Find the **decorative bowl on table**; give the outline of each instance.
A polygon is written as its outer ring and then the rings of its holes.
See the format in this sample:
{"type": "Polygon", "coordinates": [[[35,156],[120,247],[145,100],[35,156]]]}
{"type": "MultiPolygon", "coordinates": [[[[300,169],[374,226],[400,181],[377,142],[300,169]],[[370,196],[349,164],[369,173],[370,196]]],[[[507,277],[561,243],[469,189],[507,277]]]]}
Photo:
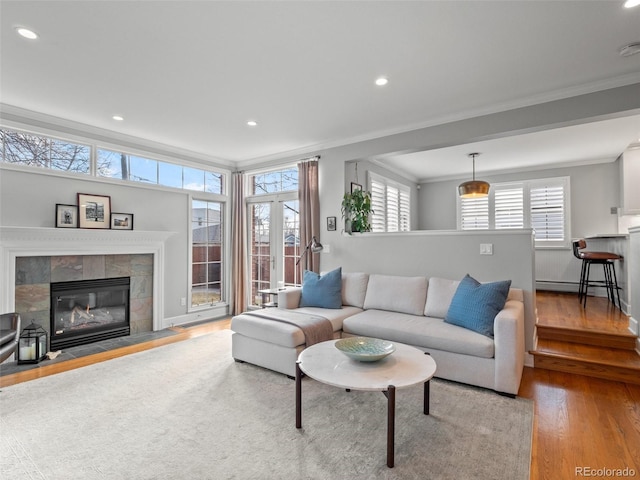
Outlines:
{"type": "Polygon", "coordinates": [[[336,348],[349,357],[355,360],[363,362],[372,362],[381,360],[395,351],[395,347],[393,343],[385,340],[367,337],[350,337],[338,340],[335,344],[336,348]]]}

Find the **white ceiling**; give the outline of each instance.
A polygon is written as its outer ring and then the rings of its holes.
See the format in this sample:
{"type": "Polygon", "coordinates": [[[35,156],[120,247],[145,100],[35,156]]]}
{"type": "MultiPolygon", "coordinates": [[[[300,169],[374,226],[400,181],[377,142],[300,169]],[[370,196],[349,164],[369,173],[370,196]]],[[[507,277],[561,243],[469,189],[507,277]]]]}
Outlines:
{"type": "MultiPolygon", "coordinates": [[[[618,56],[619,47],[640,40],[640,7],[624,9],[622,0],[588,1],[287,1],[60,1],[0,0],[0,99],[5,108],[16,107],[175,147],[216,161],[251,162],[316,151],[322,148],[593,91],[640,82],[640,55],[624,58],[618,56]],[[16,36],[15,26],[28,26],[41,36],[34,42],[16,36]],[[389,85],[377,88],[373,82],[380,74],[389,77],[389,85]],[[124,122],[112,121],[113,114],[123,115],[124,122]],[[251,118],[258,122],[257,128],[245,125],[251,118]]],[[[640,136],[637,116],[580,126],[431,152],[394,163],[419,180],[470,171],[469,151],[484,152],[477,162],[479,172],[540,162],[569,162],[586,158],[611,158],[640,136]],[[450,170],[455,158],[462,171],[450,170]]]]}
{"type": "Polygon", "coordinates": [[[556,128],[528,134],[509,136],[501,138],[403,155],[389,156],[380,159],[386,166],[403,173],[414,182],[426,182],[450,178],[471,177],[472,161],[468,154],[473,152],[480,153],[476,158],[476,177],[480,179],[484,175],[508,171],[510,172],[614,161],[630,144],[640,142],[640,115],[636,115],[560,128],[556,128]]]}

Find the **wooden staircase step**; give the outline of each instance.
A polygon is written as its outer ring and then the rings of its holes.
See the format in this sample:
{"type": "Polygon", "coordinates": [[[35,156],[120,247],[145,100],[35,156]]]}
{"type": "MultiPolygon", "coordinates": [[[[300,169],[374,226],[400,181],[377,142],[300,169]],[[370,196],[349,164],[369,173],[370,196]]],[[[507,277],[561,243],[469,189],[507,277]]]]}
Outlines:
{"type": "Polygon", "coordinates": [[[601,330],[538,324],[536,327],[538,339],[562,341],[580,344],[620,349],[634,351],[635,347],[636,337],[628,331],[616,332],[601,330]]]}
{"type": "Polygon", "coordinates": [[[539,337],[536,349],[530,352],[534,357],[534,367],[582,375],[635,384],[640,384],[640,356],[637,352],[624,349],[620,349],[553,340],[541,339],[539,337]]]}

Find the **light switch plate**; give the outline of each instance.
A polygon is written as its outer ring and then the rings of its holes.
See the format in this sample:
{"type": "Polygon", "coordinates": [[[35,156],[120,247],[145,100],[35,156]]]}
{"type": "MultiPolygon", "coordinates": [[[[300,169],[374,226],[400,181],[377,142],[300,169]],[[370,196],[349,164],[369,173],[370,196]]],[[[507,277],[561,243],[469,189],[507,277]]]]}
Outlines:
{"type": "Polygon", "coordinates": [[[480,254],[483,255],[493,255],[493,244],[489,243],[487,244],[480,244],[480,254]]]}

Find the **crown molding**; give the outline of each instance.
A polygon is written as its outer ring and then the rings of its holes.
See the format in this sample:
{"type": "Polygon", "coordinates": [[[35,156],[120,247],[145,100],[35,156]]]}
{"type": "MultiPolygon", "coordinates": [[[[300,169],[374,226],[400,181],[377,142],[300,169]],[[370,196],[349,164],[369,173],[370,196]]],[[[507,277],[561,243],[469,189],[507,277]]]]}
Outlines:
{"type": "MultiPolygon", "coordinates": [[[[487,178],[493,176],[497,176],[513,174],[525,172],[531,172],[557,169],[562,168],[570,168],[593,165],[611,163],[617,160],[618,156],[614,158],[608,158],[590,159],[549,164],[523,167],[497,170],[483,171],[481,177],[487,178]]],[[[435,177],[423,178],[416,182],[422,185],[431,183],[435,183],[449,181],[458,181],[469,178],[468,174],[464,175],[454,175],[435,177]]]]}
{"type": "Polygon", "coordinates": [[[235,162],[210,156],[168,145],[93,126],[11,105],[0,103],[0,120],[5,126],[28,130],[36,127],[44,133],[82,140],[90,140],[107,145],[115,145],[136,151],[140,151],[162,156],[163,157],[184,160],[197,165],[203,165],[231,169],[235,168],[235,162]]]}
{"type": "Polygon", "coordinates": [[[395,128],[376,131],[344,139],[335,139],[308,145],[299,148],[244,160],[237,161],[238,168],[242,168],[291,157],[308,155],[314,152],[319,153],[326,150],[378,139],[436,126],[517,109],[599,92],[640,83],[640,72],[637,72],[617,77],[531,96],[513,101],[500,103],[487,107],[464,111],[432,118],[428,120],[395,128]]]}

